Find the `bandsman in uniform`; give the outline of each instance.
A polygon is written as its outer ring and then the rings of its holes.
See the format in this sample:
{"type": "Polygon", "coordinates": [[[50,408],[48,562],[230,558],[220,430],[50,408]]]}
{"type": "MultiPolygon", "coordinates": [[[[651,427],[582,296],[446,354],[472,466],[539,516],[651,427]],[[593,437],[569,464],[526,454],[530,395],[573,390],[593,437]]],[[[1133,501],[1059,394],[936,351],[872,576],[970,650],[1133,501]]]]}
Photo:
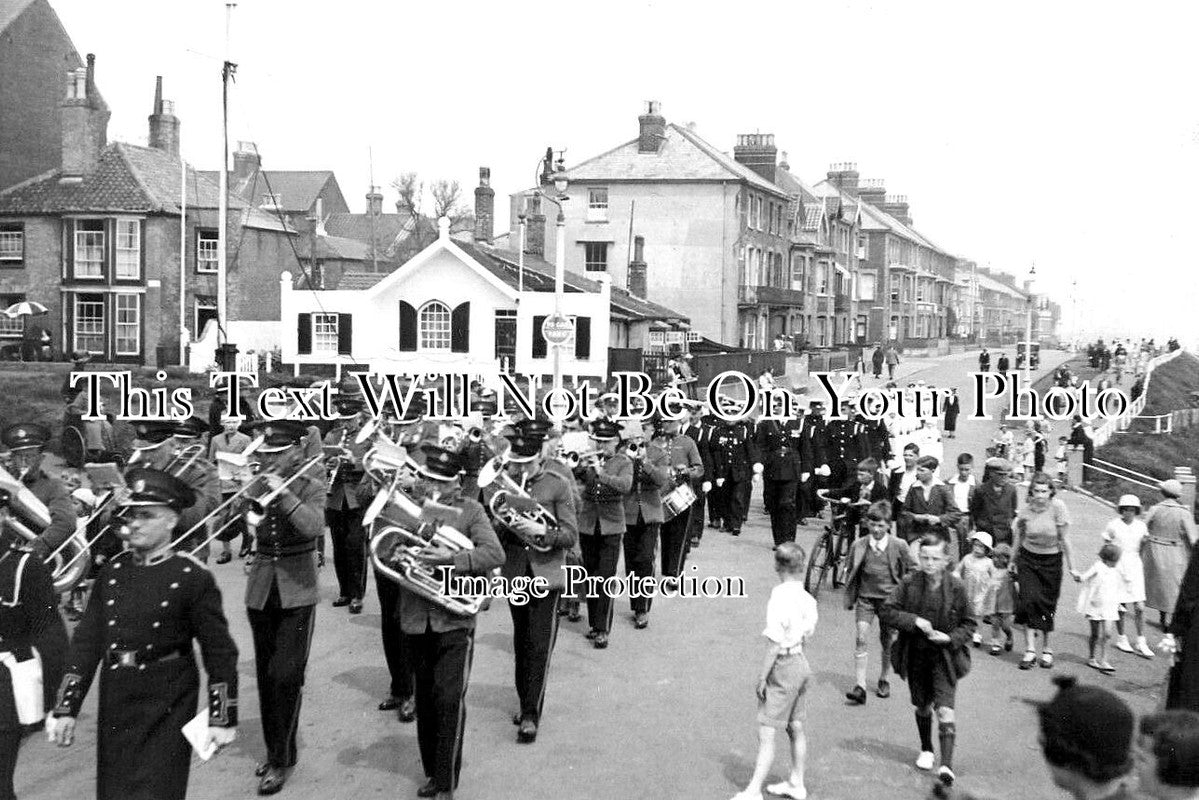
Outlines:
{"type": "Polygon", "coordinates": [[[326,501],[325,516],[332,542],[334,567],[339,587],[339,595],[331,604],[335,607],[349,607],[349,614],[361,614],[366,586],[367,545],[362,521],[366,506],[360,502],[358,489],[363,477],[362,458],[372,445],[368,442],[357,443],[356,438],[361,426],[362,401],[354,397],[338,396],[334,402],[341,417],[324,437],[324,447],[341,451],[330,482],[326,501]]]}
{"type": "MultiPolygon", "coordinates": [[[[418,739],[421,758],[428,782],[418,790],[418,796],[451,800],[459,780],[466,715],[465,699],[473,655],[475,616],[459,616],[400,586],[399,614],[406,647],[410,647],[415,671],[418,739]]],[[[461,517],[453,527],[472,541],[474,549],[455,552],[438,543],[432,543],[417,556],[432,568],[449,567],[453,575],[484,576],[504,563],[504,551],[480,503],[460,495],[461,462],[456,453],[431,443],[421,446],[426,458],[420,467],[416,494],[461,511],[461,517]]]]}
{"type": "Polygon", "coordinates": [[[69,538],[76,530],[77,518],[69,493],[61,481],[48,475],[41,468],[44,450],[50,439],[50,431],[42,425],[31,423],[18,423],[6,427],[0,434],[0,441],[9,451],[12,483],[0,471],[0,489],[13,496],[23,489],[30,491],[49,511],[50,523],[29,546],[39,559],[45,559],[69,538]]]}
{"type": "Polygon", "coordinates": [[[305,674],[319,595],[317,583],[316,540],[323,530],[327,482],[322,461],[306,461],[302,448],[307,426],[298,421],[278,420],[255,423],[253,434],[264,439],[257,452],[262,467],[257,479],[263,483],[271,501],[261,517],[251,508],[245,508],[247,525],[254,536],[255,546],[248,573],[245,600],[254,642],[259,701],[267,759],[256,768],[259,795],[275,794],[282,789],[297,761],[297,734],[305,674]],[[303,474],[296,475],[304,464],[311,464],[303,474]]]}
{"type": "Polygon", "coordinates": [[[752,484],[752,474],[762,471],[756,446],[744,421],[727,421],[717,417],[712,448],[716,491],[720,494],[724,524],[723,529],[735,536],[740,535],[742,525],[747,517],[746,502],[749,494],[745,491],[745,484],[752,484]]]}
{"type": "Polygon", "coordinates": [[[792,418],[787,420],[763,419],[758,422],[755,434],[755,443],[762,459],[764,504],[770,517],[773,542],[775,547],[784,542],[795,540],[798,519],[796,505],[799,484],[809,482],[814,468],[810,439],[803,437],[803,418],[792,418]]]}
{"type": "Polygon", "coordinates": [[[509,437],[510,446],[506,458],[508,474],[540,507],[552,514],[558,526],[547,530],[544,525],[526,518],[517,518],[512,530],[497,522],[497,529],[505,551],[503,577],[510,582],[517,577],[544,578],[549,590],[544,598],[531,597],[524,605],[509,604],[513,625],[513,642],[515,658],[515,680],[520,706],[512,721],[519,725],[518,742],[529,743],[535,741],[541,719],[551,658],[558,631],[557,606],[565,584],[564,569],[567,553],[576,545],[578,537],[573,491],[573,477],[551,468],[545,450],[545,422],[529,420],[517,425],[509,437]],[[551,549],[542,552],[529,546],[528,541],[551,549]]]}
{"type": "Polygon", "coordinates": [[[192,749],[179,730],[195,716],[199,691],[199,675],[193,654],[193,641],[198,642],[208,683],[208,742],[222,748],[234,741],[237,722],[237,649],[228,628],[217,583],[197,559],[170,549],[180,514],[194,503],[193,490],[177,478],[155,469],[133,468],[127,475],[124,523],[119,534],[129,549],[102,567],[83,618],[75,631],[55,710],[52,736],[61,747],[72,745],[77,717],[99,665],[101,686],[97,724],[97,797],[101,800],[182,800],[186,795],[192,749]]]}
{"type": "Polygon", "coordinates": [[[696,501],[691,507],[687,530],[688,550],[699,546],[704,529],[705,509],[708,504],[708,496],[712,487],[712,474],[713,470],[710,449],[712,434],[714,427],[706,416],[705,406],[693,401],[690,405],[690,419],[681,428],[681,434],[690,438],[695,442],[703,470],[700,478],[692,481],[692,487],[696,495],[696,501]]]}
{"type": "MultiPolygon", "coordinates": [[[[691,486],[697,496],[696,503],[669,519],[665,519],[666,512],[663,508],[663,522],[660,529],[661,549],[661,573],[664,578],[676,579],[681,575],[690,545],[689,540],[689,523],[698,498],[703,496],[701,485],[705,472],[705,466],[694,438],[680,432],[681,423],[676,420],[663,419],[658,427],[660,432],[656,442],[667,454],[666,463],[670,471],[667,483],[663,488],[664,494],[685,483],[691,486]]],[[[702,530],[702,506],[699,515],[702,530]]]]}
{"type": "MultiPolygon", "coordinates": [[[[624,441],[622,452],[632,460],[632,488],[624,497],[625,532],[623,539],[626,574],[631,578],[651,578],[654,574],[654,564],[660,528],[664,518],[661,502],[661,490],[671,481],[670,454],[668,450],[653,440],[654,421],[646,419],[642,428],[643,434],[624,441]]],[[[644,630],[648,625],[648,614],[651,608],[650,597],[634,596],[629,599],[635,628],[644,630]]]]}
{"type": "Polygon", "coordinates": [[[825,451],[830,472],[828,486],[838,487],[846,484],[852,476],[857,464],[870,455],[870,447],[865,430],[861,423],[854,415],[851,403],[848,399],[843,399],[841,405],[842,419],[829,419],[825,426],[825,451]]]}
{"type": "MultiPolygon", "coordinates": [[[[618,453],[619,429],[615,423],[601,420],[592,423],[590,437],[600,451],[599,458],[586,464],[581,464],[574,471],[582,501],[578,510],[580,543],[583,565],[588,575],[606,579],[615,576],[620,554],[621,537],[626,531],[624,497],[633,487],[633,464],[626,454],[618,453]]],[[[598,597],[587,597],[589,629],[587,636],[597,649],[607,648],[613,608],[613,598],[604,592],[598,597]]]]}
{"type": "MultiPolygon", "coordinates": [[[[176,546],[179,551],[188,552],[204,542],[208,535],[207,525],[192,531],[221,501],[221,492],[218,469],[206,456],[207,447],[200,446],[200,453],[193,458],[177,458],[185,447],[198,444],[207,429],[207,424],[196,416],[183,420],[137,422],[134,426],[134,454],[130,461],[130,467],[141,467],[169,472],[193,489],[196,498],[194,503],[180,514],[176,536],[192,530],[188,538],[176,546]]],[[[209,547],[206,543],[196,555],[205,563],[209,554],[209,547]]]]}

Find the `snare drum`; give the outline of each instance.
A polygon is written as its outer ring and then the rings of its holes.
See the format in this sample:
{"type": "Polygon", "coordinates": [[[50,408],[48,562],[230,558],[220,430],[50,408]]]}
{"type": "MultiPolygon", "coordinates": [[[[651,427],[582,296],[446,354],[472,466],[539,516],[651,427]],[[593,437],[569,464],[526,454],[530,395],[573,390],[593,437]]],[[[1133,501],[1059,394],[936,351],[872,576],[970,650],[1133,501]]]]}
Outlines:
{"type": "Polygon", "coordinates": [[[696,501],[697,497],[689,484],[684,482],[662,497],[662,505],[665,518],[667,522],[686,510],[696,501]]]}

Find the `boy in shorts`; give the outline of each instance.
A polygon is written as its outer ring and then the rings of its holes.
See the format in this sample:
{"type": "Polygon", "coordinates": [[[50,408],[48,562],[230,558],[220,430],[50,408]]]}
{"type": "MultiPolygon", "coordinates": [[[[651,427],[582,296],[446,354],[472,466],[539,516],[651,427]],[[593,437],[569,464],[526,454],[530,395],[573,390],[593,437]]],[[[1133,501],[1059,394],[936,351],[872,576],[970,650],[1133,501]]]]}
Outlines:
{"type": "Polygon", "coordinates": [[[757,683],[759,738],[759,746],[754,773],[747,788],[735,796],[732,800],[761,800],[763,786],[774,759],[776,729],[787,729],[791,744],[792,768],[788,780],[765,787],[770,794],[802,800],[807,797],[804,781],[806,742],[803,725],[806,714],[806,693],[812,674],[803,651],[804,642],[814,633],[818,618],[816,601],[803,587],[805,552],[795,542],[783,542],[775,552],[775,567],[781,583],[772,590],[767,607],[767,623],[763,634],[770,642],[757,683]]]}

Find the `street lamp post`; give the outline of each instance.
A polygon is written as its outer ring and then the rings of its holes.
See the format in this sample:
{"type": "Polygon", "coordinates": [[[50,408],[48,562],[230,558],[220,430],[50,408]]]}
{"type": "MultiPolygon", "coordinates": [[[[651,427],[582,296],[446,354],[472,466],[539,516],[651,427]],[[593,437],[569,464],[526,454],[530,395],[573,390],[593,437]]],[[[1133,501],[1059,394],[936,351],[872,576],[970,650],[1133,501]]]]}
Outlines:
{"type": "MultiPolygon", "coordinates": [[[[562,317],[562,302],[564,291],[565,257],[565,218],[562,202],[569,199],[566,194],[568,186],[563,157],[560,153],[556,161],[552,160],[553,152],[551,147],[538,165],[536,193],[556,206],[558,210],[556,225],[555,250],[555,277],[554,318],[559,321],[562,317]],[[548,183],[552,183],[556,196],[545,191],[544,186],[548,183]]],[[[561,351],[565,343],[549,343],[553,350],[553,386],[556,391],[562,388],[561,351]]]]}
{"type": "Polygon", "coordinates": [[[1035,264],[1033,264],[1029,271],[1027,287],[1028,295],[1028,304],[1026,324],[1025,355],[1025,375],[1026,385],[1031,386],[1032,339],[1032,322],[1034,307],[1034,296],[1032,290],[1033,282],[1035,279],[1035,264]]]}

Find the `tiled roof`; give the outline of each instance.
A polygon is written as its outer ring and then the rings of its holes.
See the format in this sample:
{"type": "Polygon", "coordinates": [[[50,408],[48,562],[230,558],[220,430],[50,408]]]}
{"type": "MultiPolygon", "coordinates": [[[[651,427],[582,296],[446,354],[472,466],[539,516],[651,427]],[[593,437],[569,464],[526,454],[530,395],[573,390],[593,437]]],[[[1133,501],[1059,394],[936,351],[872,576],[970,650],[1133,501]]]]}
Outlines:
{"type": "MultiPolygon", "coordinates": [[[[48,214],[102,212],[179,213],[181,160],[163,151],[122,143],[114,143],[103,148],[96,170],[78,182],[61,182],[61,169],[45,173],[0,192],[0,213],[48,214]]],[[[202,174],[188,167],[187,190],[189,208],[217,208],[219,196],[219,188],[203,178],[202,174]]],[[[243,204],[234,199],[229,205],[240,208],[243,204]]]]}
{"type": "MultiPolygon", "coordinates": [[[[864,201],[858,201],[862,214],[861,226],[862,230],[891,231],[916,243],[945,254],[950,254],[910,226],[906,225],[877,207],[864,201]]],[[[855,202],[828,181],[824,179],[813,188],[821,196],[837,199],[847,203],[855,202]]]]}
{"type": "Polygon", "coordinates": [[[377,273],[357,272],[347,272],[342,274],[335,288],[339,290],[365,290],[371,288],[387,277],[389,273],[381,272],[377,273]]]}
{"type": "Polygon", "coordinates": [[[32,4],[33,0],[0,0],[0,31],[4,30],[21,15],[28,6],[32,4]]]}
{"type": "MultiPolygon", "coordinates": [[[[260,170],[254,173],[250,179],[238,182],[233,173],[229,174],[230,193],[256,206],[262,205],[264,196],[272,193],[278,197],[284,212],[297,213],[308,211],[328,181],[335,176],[331,170],[298,171],[260,170]]],[[[219,171],[207,171],[200,173],[214,184],[219,181],[219,171]]]]}
{"type": "Polygon", "coordinates": [[[800,199],[806,203],[816,200],[816,195],[812,188],[807,185],[787,170],[780,168],[776,170],[776,183],[789,195],[794,196],[798,195],[800,199]]]}
{"type": "Polygon", "coordinates": [[[635,139],[607,152],[579,164],[567,171],[567,179],[578,181],[635,180],[652,181],[716,181],[743,180],[756,187],[786,197],[787,191],[768,181],[719,150],[688,129],[674,124],[666,125],[666,137],[660,141],[657,152],[648,154],[638,152],[639,139],[635,139]]]}
{"type": "Polygon", "coordinates": [[[413,223],[413,216],[406,214],[391,213],[378,215],[372,222],[372,215],[364,213],[332,213],[325,221],[325,228],[330,235],[339,236],[365,242],[370,242],[373,234],[378,242],[389,245],[402,235],[406,236],[411,234],[413,223]]]}
{"type": "MultiPolygon", "coordinates": [[[[356,240],[333,236],[315,236],[317,254],[317,258],[365,261],[370,258],[369,245],[356,240]]],[[[309,237],[301,237],[297,243],[297,250],[303,258],[310,254],[309,237]]]]}
{"type": "Polygon", "coordinates": [[[824,213],[824,209],[822,205],[817,203],[809,204],[805,209],[805,219],[803,227],[803,231],[818,231],[820,228],[820,221],[824,213]]]}

